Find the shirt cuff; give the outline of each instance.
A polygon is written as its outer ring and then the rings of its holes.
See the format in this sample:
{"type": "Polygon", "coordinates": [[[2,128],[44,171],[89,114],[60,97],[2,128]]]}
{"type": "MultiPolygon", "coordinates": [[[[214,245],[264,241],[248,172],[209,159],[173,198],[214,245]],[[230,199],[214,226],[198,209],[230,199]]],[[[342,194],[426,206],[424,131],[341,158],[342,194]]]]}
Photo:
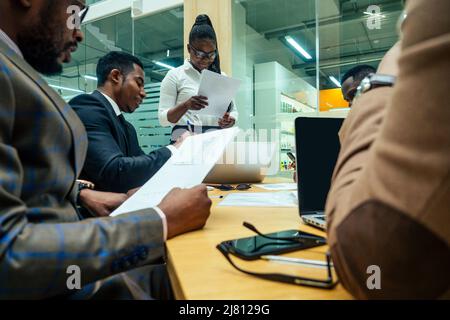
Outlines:
{"type": "Polygon", "coordinates": [[[174,125],[168,119],[168,113],[170,109],[166,109],[159,112],[159,119],[161,126],[165,127],[169,127],[174,125]]]}
{"type": "Polygon", "coordinates": [[[172,154],[173,155],[177,153],[178,151],[178,150],[175,146],[171,145],[166,146],[167,150],[168,148],[169,150],[172,154]]]}
{"type": "Polygon", "coordinates": [[[163,236],[164,242],[167,241],[168,232],[167,221],[166,215],[164,213],[159,207],[155,207],[153,208],[160,216],[162,221],[163,227],[163,236]]]}

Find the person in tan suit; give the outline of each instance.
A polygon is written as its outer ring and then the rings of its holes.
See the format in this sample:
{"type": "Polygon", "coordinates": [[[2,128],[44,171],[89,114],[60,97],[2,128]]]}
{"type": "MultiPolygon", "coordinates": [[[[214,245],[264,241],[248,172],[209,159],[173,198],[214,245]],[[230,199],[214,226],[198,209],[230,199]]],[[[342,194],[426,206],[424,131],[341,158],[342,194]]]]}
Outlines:
{"type": "Polygon", "coordinates": [[[164,240],[202,227],[209,216],[211,203],[204,185],[187,190],[172,190],[157,207],[130,213],[115,218],[105,217],[82,221],[76,209],[77,195],[83,205],[100,214],[111,211],[126,199],[126,195],[98,192],[86,189],[79,192],[76,181],[84,163],[87,146],[86,132],[79,118],[54,90],[50,88],[39,74],[56,74],[62,71],[62,62],[70,62],[71,54],[83,38],[78,24],[71,29],[68,22],[74,17],[66,11],[70,5],[85,7],[85,1],[61,0],[5,0],[0,2],[0,299],[36,299],[54,297],[83,298],[144,298],[161,297],[155,289],[162,287],[168,288],[164,297],[171,297],[164,271],[164,240]],[[81,289],[73,291],[68,285],[68,271],[74,266],[80,269],[81,289]],[[162,273],[155,272],[151,265],[162,265],[162,273]]]}
{"type": "Polygon", "coordinates": [[[450,92],[448,77],[450,73],[450,0],[416,0],[407,2],[407,18],[404,22],[401,44],[390,51],[380,65],[378,73],[398,75],[395,86],[374,88],[357,98],[340,132],[341,150],[337,163],[326,207],[329,242],[336,271],[345,288],[355,297],[361,299],[373,299],[422,298],[429,299],[450,298],[450,105],[448,101],[450,92]]]}

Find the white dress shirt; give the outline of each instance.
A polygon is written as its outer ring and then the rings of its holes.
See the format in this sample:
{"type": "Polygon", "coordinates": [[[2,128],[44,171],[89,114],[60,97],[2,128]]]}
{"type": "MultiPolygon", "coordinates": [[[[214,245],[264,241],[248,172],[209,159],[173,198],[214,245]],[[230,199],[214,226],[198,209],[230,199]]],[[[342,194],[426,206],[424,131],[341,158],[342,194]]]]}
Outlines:
{"type": "Polygon", "coordinates": [[[10,48],[12,50],[22,58],[23,58],[23,55],[21,51],[14,41],[1,29],[0,30],[0,39],[7,44],[10,48]]]}
{"type": "MultiPolygon", "coordinates": [[[[171,123],[168,119],[167,115],[169,110],[178,105],[189,100],[192,96],[196,96],[200,85],[201,73],[195,69],[189,61],[186,59],[183,65],[175,69],[169,71],[162,82],[161,87],[159,110],[159,120],[162,126],[173,126],[178,125],[185,126],[188,124],[199,126],[219,126],[218,122],[218,118],[213,116],[199,115],[197,111],[189,110],[186,113],[177,123],[171,123]]],[[[238,113],[233,100],[230,114],[237,122],[238,118],[238,113]]]]}
{"type": "MultiPolygon", "coordinates": [[[[162,220],[164,241],[166,241],[168,233],[167,220],[166,216],[162,210],[158,207],[154,207],[155,211],[159,214],[162,220]]],[[[108,101],[112,107],[116,115],[119,116],[123,113],[122,112],[116,102],[110,97],[104,93],[100,91],[99,91],[108,101]]],[[[166,147],[171,151],[172,155],[178,150],[174,147],[175,146],[170,145],[166,147]]]]}

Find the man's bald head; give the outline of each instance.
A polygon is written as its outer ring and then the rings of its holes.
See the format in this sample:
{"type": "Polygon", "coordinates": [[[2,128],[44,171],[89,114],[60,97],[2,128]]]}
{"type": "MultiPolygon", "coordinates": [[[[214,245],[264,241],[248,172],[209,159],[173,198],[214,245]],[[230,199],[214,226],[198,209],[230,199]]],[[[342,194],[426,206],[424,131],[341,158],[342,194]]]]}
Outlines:
{"type": "Polygon", "coordinates": [[[358,87],[363,79],[370,74],[376,72],[376,69],[371,66],[367,65],[360,65],[351,69],[347,72],[345,74],[342,78],[341,82],[342,86],[342,93],[344,98],[349,104],[351,106],[356,93],[358,87]]]}

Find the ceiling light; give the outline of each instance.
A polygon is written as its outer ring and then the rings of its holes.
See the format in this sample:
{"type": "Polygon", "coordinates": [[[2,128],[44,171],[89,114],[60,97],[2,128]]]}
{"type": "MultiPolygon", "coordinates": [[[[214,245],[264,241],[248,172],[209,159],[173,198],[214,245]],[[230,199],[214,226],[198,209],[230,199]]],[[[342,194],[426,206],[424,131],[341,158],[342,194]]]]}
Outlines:
{"type": "Polygon", "coordinates": [[[330,76],[329,79],[339,88],[341,88],[341,84],[339,82],[334,76],[330,76]]]}
{"type": "Polygon", "coordinates": [[[312,60],[312,56],[295,41],[292,37],[286,35],[285,40],[295,49],[304,57],[308,60],[312,60]]]}
{"type": "Polygon", "coordinates": [[[51,84],[48,85],[53,88],[58,89],[74,92],[80,93],[84,93],[86,92],[76,89],[74,89],[66,87],[59,86],[51,84]]]}
{"type": "Polygon", "coordinates": [[[97,81],[98,81],[98,78],[93,76],[87,75],[82,76],[86,79],[97,81]]]}
{"type": "Polygon", "coordinates": [[[168,69],[172,70],[176,68],[174,67],[169,65],[158,61],[153,61],[153,63],[157,65],[165,68],[168,69]]]}

